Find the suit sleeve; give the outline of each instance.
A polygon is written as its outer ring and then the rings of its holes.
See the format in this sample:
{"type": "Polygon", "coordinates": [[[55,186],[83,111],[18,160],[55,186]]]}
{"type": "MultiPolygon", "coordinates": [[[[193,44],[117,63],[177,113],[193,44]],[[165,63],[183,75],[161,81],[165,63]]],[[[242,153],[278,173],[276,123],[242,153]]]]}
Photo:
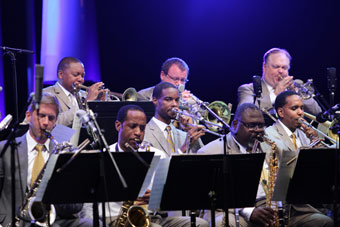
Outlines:
{"type": "Polygon", "coordinates": [[[321,108],[318,103],[313,99],[315,98],[309,98],[311,99],[303,100],[304,108],[306,112],[311,114],[316,115],[321,112],[322,112],[321,108]]]}
{"type": "Polygon", "coordinates": [[[237,91],[238,93],[238,105],[245,103],[253,103],[253,86],[250,84],[244,84],[240,86],[237,91]]]}
{"type": "Polygon", "coordinates": [[[73,107],[68,110],[63,112],[61,112],[59,113],[57,123],[63,125],[67,126],[71,126],[72,128],[72,126],[76,111],[77,110],[76,107],[73,107]]]}

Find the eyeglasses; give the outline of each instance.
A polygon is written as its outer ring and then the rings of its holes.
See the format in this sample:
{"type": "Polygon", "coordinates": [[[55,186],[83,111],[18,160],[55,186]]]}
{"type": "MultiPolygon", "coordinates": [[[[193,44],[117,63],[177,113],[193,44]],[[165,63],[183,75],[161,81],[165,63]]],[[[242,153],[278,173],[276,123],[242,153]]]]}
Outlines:
{"type": "Polygon", "coordinates": [[[256,128],[259,129],[263,129],[265,127],[265,123],[254,122],[250,123],[242,122],[244,121],[239,120],[246,128],[255,130],[256,128]]]}
{"type": "Polygon", "coordinates": [[[176,78],[172,76],[168,75],[170,74],[165,74],[172,80],[175,81],[179,81],[183,83],[187,83],[189,80],[185,78],[186,79],[182,78],[183,79],[176,77],[176,78]]]}

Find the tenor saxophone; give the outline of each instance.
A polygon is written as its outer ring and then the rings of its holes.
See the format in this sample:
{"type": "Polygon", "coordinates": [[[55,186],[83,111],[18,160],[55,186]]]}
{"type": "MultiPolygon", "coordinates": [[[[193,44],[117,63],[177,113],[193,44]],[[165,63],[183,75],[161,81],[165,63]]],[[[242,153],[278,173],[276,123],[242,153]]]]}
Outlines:
{"type": "Polygon", "coordinates": [[[134,201],[125,201],[122,206],[117,219],[116,220],[113,226],[116,227],[149,227],[150,225],[150,220],[149,215],[147,210],[140,206],[134,205],[134,201]]]}

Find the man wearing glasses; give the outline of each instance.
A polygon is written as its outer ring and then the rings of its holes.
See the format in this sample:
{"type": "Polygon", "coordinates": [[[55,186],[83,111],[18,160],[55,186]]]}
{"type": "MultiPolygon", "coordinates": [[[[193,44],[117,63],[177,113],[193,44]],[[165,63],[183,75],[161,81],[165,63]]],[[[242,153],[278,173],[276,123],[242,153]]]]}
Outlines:
{"type": "MultiPolygon", "coordinates": [[[[160,76],[161,81],[170,83],[177,87],[181,84],[185,85],[188,80],[189,68],[185,61],[179,58],[175,57],[167,59],[163,64],[162,64],[160,76]]],[[[138,92],[145,100],[152,101],[152,95],[154,88],[154,86],[151,87],[143,89],[138,92]]],[[[185,91],[181,93],[183,97],[187,97],[190,93],[189,91],[185,91]]]]}

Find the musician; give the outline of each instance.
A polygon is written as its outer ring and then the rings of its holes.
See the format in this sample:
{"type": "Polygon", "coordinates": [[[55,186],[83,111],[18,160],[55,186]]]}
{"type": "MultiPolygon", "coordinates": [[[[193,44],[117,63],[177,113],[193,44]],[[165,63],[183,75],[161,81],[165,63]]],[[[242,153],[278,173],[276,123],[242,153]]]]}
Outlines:
{"type": "Polygon", "coordinates": [[[173,108],[178,109],[179,105],[179,93],[177,89],[173,84],[166,82],[161,82],[153,89],[153,97],[152,101],[155,107],[155,114],[153,118],[149,121],[146,127],[145,136],[145,140],[158,149],[163,150],[170,156],[175,153],[184,153],[188,150],[191,152],[196,153],[197,151],[202,145],[198,140],[201,136],[205,134],[201,127],[197,126],[193,127],[187,132],[182,131],[174,127],[171,123],[172,120],[176,118],[176,113],[172,111],[173,108]]]}
{"type": "MultiPolygon", "coordinates": [[[[59,63],[57,69],[57,74],[58,80],[55,85],[47,87],[43,90],[46,92],[49,92],[56,96],[60,104],[61,112],[59,115],[57,123],[67,126],[72,127],[73,120],[76,112],[79,108],[79,104],[74,94],[74,90],[73,85],[84,84],[85,72],[84,64],[78,59],[73,57],[64,57],[59,63]]],[[[82,95],[87,101],[96,100],[105,90],[100,88],[105,84],[102,82],[98,82],[89,87],[87,95],[86,96],[83,92],[82,95]]]]}
{"type": "MultiPolygon", "coordinates": [[[[163,63],[161,68],[160,77],[161,81],[168,82],[172,84],[177,87],[181,84],[184,85],[188,82],[189,68],[186,62],[183,60],[179,58],[175,57],[167,59],[167,60],[163,63]]],[[[151,87],[143,89],[138,92],[145,100],[152,101],[152,96],[154,88],[154,86],[151,87]]],[[[188,96],[190,92],[189,91],[185,91],[181,94],[186,97],[188,96]]]]}
{"type": "MultiPolygon", "coordinates": [[[[260,107],[265,109],[271,113],[274,113],[274,104],[276,96],[287,89],[291,85],[293,81],[293,76],[289,76],[290,63],[292,58],[291,57],[287,50],[278,48],[272,48],[265,53],[263,57],[263,62],[262,69],[263,71],[261,81],[262,91],[261,98],[259,98],[260,103],[260,107]]],[[[248,102],[249,103],[253,103],[254,95],[253,83],[241,85],[238,89],[238,105],[248,102]]],[[[310,113],[315,115],[322,111],[317,102],[312,98],[305,100],[303,100],[306,112],[310,113]]],[[[256,100],[256,105],[258,105],[258,101],[256,100]]]]}
{"type": "MultiPolygon", "coordinates": [[[[16,187],[15,191],[16,199],[16,210],[18,210],[22,205],[26,190],[31,188],[31,186],[37,177],[45,162],[48,158],[51,151],[53,149],[54,143],[46,136],[45,131],[51,131],[56,124],[59,112],[59,103],[55,96],[49,93],[44,93],[43,92],[38,116],[34,102],[30,105],[26,113],[26,118],[29,123],[29,131],[23,136],[16,139],[17,144],[16,163],[16,187]],[[36,145],[43,145],[43,149],[39,151],[36,145]]],[[[11,181],[15,179],[11,179],[10,148],[8,148],[3,156],[0,160],[0,225],[5,226],[10,223],[12,218],[11,207],[11,181]]],[[[55,205],[57,216],[56,220],[52,226],[92,226],[91,221],[79,218],[77,213],[81,210],[83,204],[70,204],[68,205],[55,205]]],[[[6,141],[3,141],[0,145],[0,151],[2,150],[6,141]]],[[[25,223],[25,226],[31,226],[31,223],[25,223]]]]}
{"type": "MultiPolygon", "coordinates": [[[[110,146],[110,151],[123,152],[132,152],[125,146],[126,142],[136,150],[141,151],[145,151],[145,149],[140,149],[135,141],[139,142],[143,141],[145,132],[146,124],[146,116],[143,109],[141,107],[134,105],[127,105],[120,108],[117,115],[117,119],[115,123],[116,130],[118,131],[118,142],[110,146]]],[[[162,213],[162,217],[161,214],[151,215],[152,226],[174,226],[172,225],[181,226],[190,226],[190,217],[167,217],[167,214],[162,213]]],[[[106,211],[108,212],[107,223],[109,223],[109,226],[113,226],[114,222],[119,214],[121,208],[122,202],[111,202],[106,204],[106,211]]],[[[143,198],[137,198],[137,205],[146,205],[149,201],[151,191],[149,187],[143,198]]],[[[167,157],[167,154],[163,151],[151,146],[150,145],[149,150],[162,158],[167,157]]],[[[92,205],[87,205],[87,203],[82,212],[84,216],[92,217],[92,205]]],[[[199,226],[208,227],[208,223],[202,219],[198,218],[196,222],[199,226]]],[[[102,216],[100,208],[99,210],[100,217],[102,216]]]]}
{"type": "MultiPolygon", "coordinates": [[[[271,138],[282,141],[283,146],[282,151],[284,152],[280,156],[285,156],[296,157],[300,148],[304,146],[308,146],[311,142],[311,140],[300,128],[300,124],[298,120],[304,117],[304,105],[301,97],[296,93],[292,91],[284,91],[277,96],[275,102],[275,108],[279,119],[270,127],[268,127],[265,131],[271,138]]],[[[333,222],[332,219],[323,214],[309,204],[303,204],[297,205],[291,205],[291,215],[289,224],[293,226],[333,226],[333,222]]],[[[281,165],[289,165],[286,163],[281,163],[281,165]]]]}

